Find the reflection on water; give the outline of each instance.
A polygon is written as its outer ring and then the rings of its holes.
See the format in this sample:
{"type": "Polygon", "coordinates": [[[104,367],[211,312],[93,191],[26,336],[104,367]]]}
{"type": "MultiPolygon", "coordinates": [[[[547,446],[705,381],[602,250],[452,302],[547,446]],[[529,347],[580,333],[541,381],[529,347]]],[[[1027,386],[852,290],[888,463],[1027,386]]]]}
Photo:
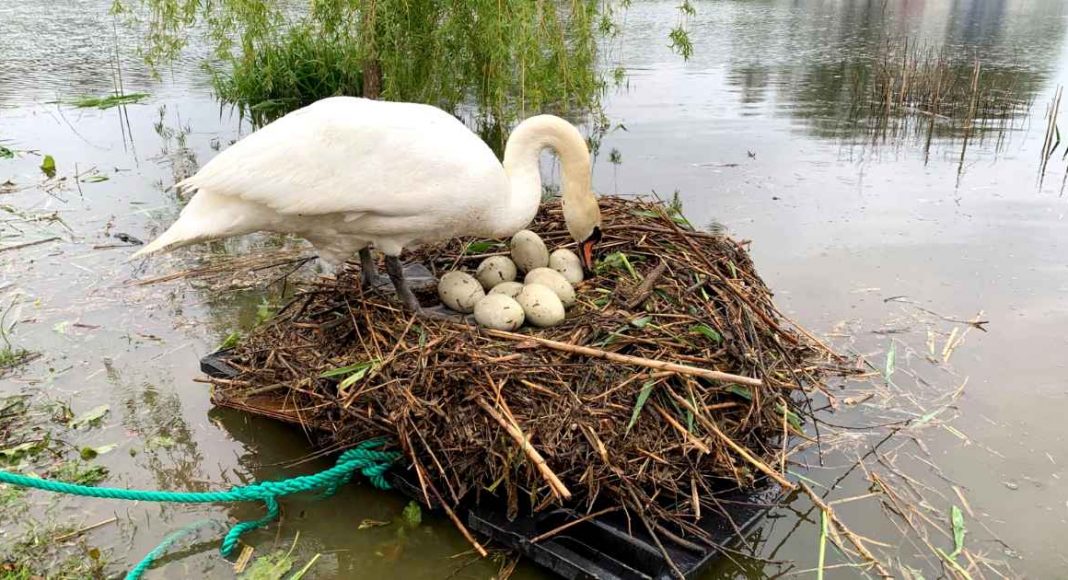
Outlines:
{"type": "MultiPolygon", "coordinates": [[[[754,258],[784,309],[804,324],[879,360],[892,337],[905,359],[923,363],[929,336],[944,344],[947,330],[898,317],[885,300],[903,294],[933,310],[967,318],[982,310],[991,321],[988,334],[973,332],[948,366],[932,366],[899,396],[934,394],[969,377],[954,425],[969,443],[942,429],[917,435],[945,477],[958,481],[971,506],[996,532],[1003,544],[970,525],[968,543],[1034,577],[1056,577],[1064,568],[1056,533],[1068,525],[1063,429],[1068,277],[1064,200],[1057,196],[1068,166],[1060,148],[1050,157],[1045,183],[1037,183],[1046,124],[1043,116],[1057,84],[1065,84],[1065,4],[1058,0],[861,1],[775,0],[700,2],[691,22],[694,58],[684,64],[665,46],[676,0],[632,3],[618,55],[630,74],[626,90],[611,94],[594,179],[599,191],[680,193],[694,223],[720,223],[753,242],[754,258]],[[979,92],[970,89],[976,61],[980,62],[979,92]]],[[[0,255],[0,299],[25,292],[16,340],[44,356],[23,372],[0,383],[0,395],[47,385],[51,396],[70,400],[76,411],[109,403],[112,421],[100,430],[77,434],[79,445],[123,444],[100,459],[114,474],[111,484],[174,489],[214,489],[241,482],[312,472],[329,465],[329,458],[291,465],[309,453],[307,437],[297,430],[210,406],[208,390],[195,382],[197,360],[230,333],[254,325],[262,303],[279,305],[287,291],[286,265],[254,276],[246,269],[224,280],[194,278],[137,287],[126,281],[209,265],[229,254],[300,248],[293,240],[262,237],[216,244],[141,266],[122,262],[131,249],[116,247],[115,231],[147,240],[175,218],[183,202],[165,191],[248,130],[213,100],[199,71],[197,46],[158,83],[137,63],[137,35],[113,29],[108,0],[33,0],[0,4],[0,140],[20,153],[0,163],[1,202],[27,216],[57,216],[72,228],[5,215],[0,234],[5,245],[59,234],[62,240],[0,255]],[[73,95],[110,93],[117,45],[127,92],[149,92],[147,103],[128,107],[120,130],[118,113],[56,106],[73,95]],[[41,182],[41,154],[54,155],[62,181],[41,182]],[[72,181],[74,172],[101,177],[72,181]]],[[[288,545],[299,530],[302,560],[322,551],[317,577],[369,576],[439,578],[461,566],[467,546],[447,521],[430,518],[424,528],[401,538],[392,526],[357,530],[360,520],[393,521],[406,503],[401,497],[351,485],[329,503],[303,497],[286,502],[285,522],[248,538],[264,551],[288,545]]],[[[177,527],[205,517],[256,518],[259,506],[148,506],[80,503],[90,524],[119,512],[123,524],[94,532],[93,540],[132,561],[177,527]]],[[[819,525],[806,505],[780,509],[749,537],[750,548],[712,573],[713,577],[763,577],[787,570],[813,567],[819,525]]],[[[165,577],[231,577],[232,572],[205,540],[158,571],[165,577]]],[[[871,537],[895,537],[880,514],[842,506],[870,524],[871,537]]],[[[485,561],[458,574],[487,578],[498,566],[485,561]]],[[[808,475],[825,480],[831,471],[814,465],[808,475]]],[[[847,482],[849,492],[867,493],[862,483],[847,482]]],[[[540,576],[540,571],[522,565],[520,576],[540,576]]]]}

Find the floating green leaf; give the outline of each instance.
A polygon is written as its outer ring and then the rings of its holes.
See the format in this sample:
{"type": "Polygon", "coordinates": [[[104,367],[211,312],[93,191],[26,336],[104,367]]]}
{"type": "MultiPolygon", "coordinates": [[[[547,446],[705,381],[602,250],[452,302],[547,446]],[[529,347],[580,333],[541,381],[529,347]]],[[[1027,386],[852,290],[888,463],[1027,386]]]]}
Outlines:
{"type": "Polygon", "coordinates": [[[378,527],[388,526],[392,522],[386,521],[382,521],[370,519],[363,519],[358,526],[358,530],[361,530],[378,527]]]}
{"type": "Polygon", "coordinates": [[[146,446],[149,449],[170,448],[176,445],[176,441],[171,437],[164,435],[157,435],[148,440],[146,446]]]}
{"type": "Polygon", "coordinates": [[[83,182],[90,183],[97,183],[107,181],[110,179],[107,175],[98,174],[94,174],[82,180],[83,182]]]}
{"type": "Polygon", "coordinates": [[[246,570],[240,577],[245,580],[281,580],[285,574],[291,570],[294,564],[291,555],[285,552],[279,550],[267,555],[257,558],[246,570]]]}
{"type": "Polygon", "coordinates": [[[718,344],[722,342],[722,336],[719,332],[708,325],[703,323],[692,326],[690,330],[694,333],[703,335],[714,343],[718,344]]]}
{"type": "Polygon", "coordinates": [[[218,350],[230,349],[237,346],[241,338],[241,333],[236,331],[229,334],[219,346],[218,350]]]}
{"type": "Polygon", "coordinates": [[[2,145],[0,145],[0,159],[9,159],[13,158],[15,154],[13,150],[2,145]]]}
{"type": "Polygon", "coordinates": [[[80,451],[80,457],[84,460],[90,460],[114,450],[117,446],[117,444],[110,444],[96,447],[83,447],[80,451]]]}
{"type": "Polygon", "coordinates": [[[68,427],[74,429],[86,426],[92,427],[98,425],[100,422],[109,411],[109,405],[100,405],[89,410],[73,419],[68,423],[68,427]]]}
{"type": "Polygon", "coordinates": [[[649,381],[644,384],[637,397],[630,421],[629,421],[625,431],[626,435],[636,423],[643,408],[652,391],[655,381],[649,381]]]}
{"type": "Polygon", "coordinates": [[[45,155],[42,162],[40,166],[41,171],[49,178],[54,177],[56,173],[56,164],[55,160],[52,155],[45,155]]]}
{"type": "Polygon", "coordinates": [[[402,518],[404,523],[409,527],[418,527],[421,523],[422,514],[420,505],[414,501],[410,501],[405,507],[402,512],[402,518]]]}
{"type": "Polygon", "coordinates": [[[71,104],[76,107],[81,108],[91,108],[106,109],[122,105],[135,104],[148,97],[148,93],[128,93],[130,94],[110,95],[101,97],[87,96],[77,97],[71,104]]]}
{"type": "Polygon", "coordinates": [[[955,505],[951,507],[951,520],[953,532],[954,546],[954,552],[949,556],[955,558],[964,548],[964,541],[966,532],[963,514],[959,507],[955,505]]]}

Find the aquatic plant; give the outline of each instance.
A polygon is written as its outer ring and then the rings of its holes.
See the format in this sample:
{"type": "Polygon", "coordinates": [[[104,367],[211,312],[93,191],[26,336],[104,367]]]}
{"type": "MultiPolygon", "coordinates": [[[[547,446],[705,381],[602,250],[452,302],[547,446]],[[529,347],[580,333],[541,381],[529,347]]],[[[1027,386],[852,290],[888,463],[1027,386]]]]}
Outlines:
{"type": "MultiPolygon", "coordinates": [[[[535,2],[527,0],[310,0],[303,10],[277,2],[171,0],[115,0],[113,11],[147,23],[148,34],[143,56],[155,68],[172,61],[181,52],[191,32],[203,23],[215,48],[216,60],[210,65],[218,95],[261,123],[317,99],[340,94],[428,103],[456,111],[462,104],[475,105],[479,116],[504,125],[529,110],[597,112],[608,78],[620,83],[623,76],[620,66],[603,74],[597,62],[601,48],[618,34],[617,12],[630,4],[588,0],[572,2],[535,2]]],[[[685,58],[692,52],[685,24],[694,7],[686,0],[679,5],[679,20],[670,37],[672,47],[685,58]]]]}

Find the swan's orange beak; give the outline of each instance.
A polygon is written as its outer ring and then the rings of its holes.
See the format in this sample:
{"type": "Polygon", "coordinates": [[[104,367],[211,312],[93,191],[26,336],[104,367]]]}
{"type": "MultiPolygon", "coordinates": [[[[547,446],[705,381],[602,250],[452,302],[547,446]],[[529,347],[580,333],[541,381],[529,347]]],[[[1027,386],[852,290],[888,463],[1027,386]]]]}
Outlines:
{"type": "Polygon", "coordinates": [[[597,244],[601,238],[601,233],[599,228],[595,228],[592,234],[584,241],[579,244],[579,257],[585,271],[589,274],[593,274],[595,262],[594,259],[594,251],[597,244]]]}

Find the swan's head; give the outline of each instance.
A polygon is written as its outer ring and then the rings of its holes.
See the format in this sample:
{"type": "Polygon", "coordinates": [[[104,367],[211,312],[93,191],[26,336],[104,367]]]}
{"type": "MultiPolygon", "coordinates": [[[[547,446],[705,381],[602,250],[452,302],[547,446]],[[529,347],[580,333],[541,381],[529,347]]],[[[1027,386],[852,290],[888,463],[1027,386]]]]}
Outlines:
{"type": "Polygon", "coordinates": [[[596,198],[587,184],[585,191],[572,195],[565,195],[563,199],[563,214],[566,226],[571,236],[578,245],[578,253],[583,266],[588,272],[592,272],[594,264],[594,251],[602,236],[601,227],[601,216],[596,198]]]}

